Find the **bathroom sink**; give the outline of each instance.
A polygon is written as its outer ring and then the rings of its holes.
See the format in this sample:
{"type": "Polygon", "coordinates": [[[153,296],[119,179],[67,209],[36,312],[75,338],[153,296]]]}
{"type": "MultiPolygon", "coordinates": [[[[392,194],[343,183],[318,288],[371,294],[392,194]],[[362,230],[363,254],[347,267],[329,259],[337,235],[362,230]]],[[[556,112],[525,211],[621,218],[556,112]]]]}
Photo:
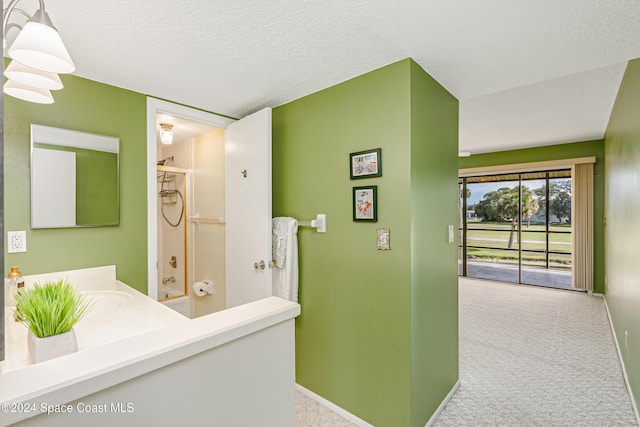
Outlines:
{"type": "Polygon", "coordinates": [[[85,319],[106,317],[114,314],[133,300],[132,296],[126,293],[119,291],[98,290],[82,292],[92,300],[92,307],[85,317],[85,319]]]}

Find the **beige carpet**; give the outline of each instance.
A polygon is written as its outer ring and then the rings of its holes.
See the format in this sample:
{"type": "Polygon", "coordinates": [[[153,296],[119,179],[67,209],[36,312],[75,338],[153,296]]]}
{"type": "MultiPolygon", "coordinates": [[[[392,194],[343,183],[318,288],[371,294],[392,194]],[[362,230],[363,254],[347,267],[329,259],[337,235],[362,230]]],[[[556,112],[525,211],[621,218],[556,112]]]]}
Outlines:
{"type": "Polygon", "coordinates": [[[602,298],[581,293],[460,278],[460,374],[461,386],[437,420],[434,426],[598,426],[637,426],[626,388],[602,298]]]}
{"type": "Polygon", "coordinates": [[[357,426],[333,411],[298,391],[296,391],[296,427],[357,427],[357,426]]]}

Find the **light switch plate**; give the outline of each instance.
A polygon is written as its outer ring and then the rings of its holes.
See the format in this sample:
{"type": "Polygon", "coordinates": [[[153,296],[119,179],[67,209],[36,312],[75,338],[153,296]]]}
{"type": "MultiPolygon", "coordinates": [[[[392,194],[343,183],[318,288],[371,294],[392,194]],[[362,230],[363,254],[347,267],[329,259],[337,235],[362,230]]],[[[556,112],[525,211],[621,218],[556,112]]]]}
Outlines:
{"type": "Polygon", "coordinates": [[[454,241],[454,226],[452,225],[448,225],[448,243],[453,243],[454,241]]]}
{"type": "Polygon", "coordinates": [[[27,251],[26,240],[26,231],[8,231],[7,241],[8,253],[12,253],[25,252],[27,251]]]}
{"type": "Polygon", "coordinates": [[[377,229],[377,249],[382,251],[391,250],[390,245],[390,229],[377,229]]]}

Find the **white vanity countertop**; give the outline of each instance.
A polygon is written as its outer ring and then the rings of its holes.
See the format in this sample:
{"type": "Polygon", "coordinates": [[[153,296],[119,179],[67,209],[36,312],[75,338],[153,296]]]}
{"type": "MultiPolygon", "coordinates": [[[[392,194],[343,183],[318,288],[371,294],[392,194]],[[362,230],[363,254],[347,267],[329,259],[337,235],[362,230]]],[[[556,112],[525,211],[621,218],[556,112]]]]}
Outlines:
{"type": "MultiPolygon", "coordinates": [[[[103,282],[101,287],[87,292],[94,300],[94,309],[74,327],[78,344],[78,351],[83,351],[90,348],[144,333],[189,320],[189,319],[162,304],[158,303],[134,289],[118,281],[109,283],[103,282]],[[107,297],[101,301],[99,293],[107,297]],[[114,298],[117,303],[111,303],[114,298]]],[[[5,360],[0,363],[0,374],[29,365],[27,343],[27,328],[20,323],[16,322],[10,310],[5,309],[6,355],[5,360]]]]}

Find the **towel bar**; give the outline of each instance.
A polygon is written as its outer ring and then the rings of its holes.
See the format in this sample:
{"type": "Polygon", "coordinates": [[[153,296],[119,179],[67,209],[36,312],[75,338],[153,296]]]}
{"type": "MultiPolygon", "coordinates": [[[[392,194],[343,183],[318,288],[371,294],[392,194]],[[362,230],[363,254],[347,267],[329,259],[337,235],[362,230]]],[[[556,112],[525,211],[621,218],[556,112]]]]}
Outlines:
{"type": "Polygon", "coordinates": [[[316,228],[316,231],[320,233],[326,233],[326,214],[317,214],[316,219],[308,221],[298,221],[298,226],[306,226],[316,228]]]}

